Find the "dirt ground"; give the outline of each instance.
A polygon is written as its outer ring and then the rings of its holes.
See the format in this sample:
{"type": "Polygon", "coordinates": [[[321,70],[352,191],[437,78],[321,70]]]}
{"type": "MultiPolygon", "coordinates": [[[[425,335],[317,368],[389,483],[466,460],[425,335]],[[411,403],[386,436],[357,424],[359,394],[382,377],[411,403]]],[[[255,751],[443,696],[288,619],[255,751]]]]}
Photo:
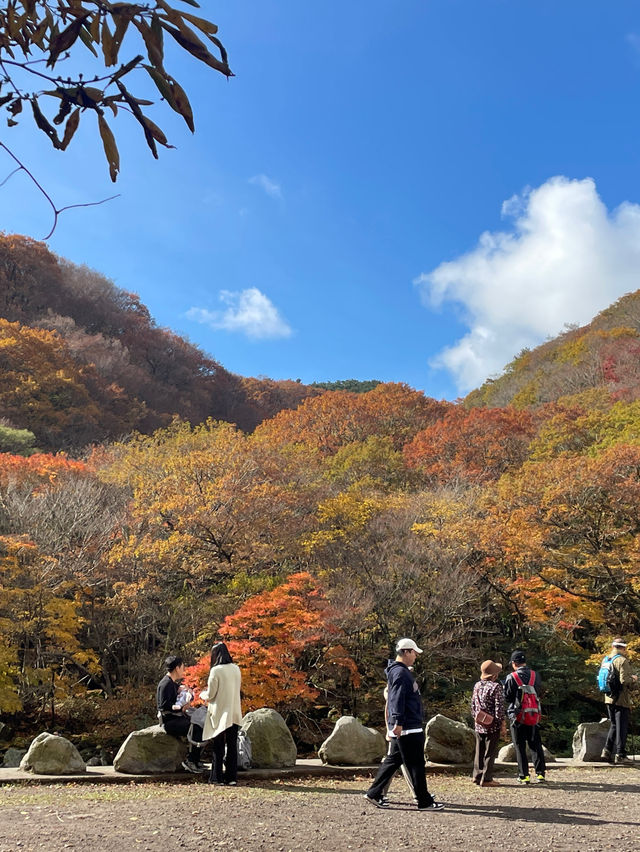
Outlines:
{"type": "Polygon", "coordinates": [[[503,776],[501,788],[479,789],[462,776],[437,776],[428,779],[430,791],[447,806],[441,813],[416,812],[400,776],[393,782],[391,808],[379,811],[362,798],[370,779],[363,777],[290,779],[257,783],[240,781],[238,788],[211,787],[197,780],[171,784],[11,786],[0,788],[0,852],[26,852],[30,850],[103,850],[164,852],[168,850],[232,850],[236,852],[311,850],[315,852],[423,850],[482,852],[489,850],[563,850],[632,852],[640,849],[640,771],[635,768],[549,770],[547,785],[518,786],[512,776],[503,776]]]}

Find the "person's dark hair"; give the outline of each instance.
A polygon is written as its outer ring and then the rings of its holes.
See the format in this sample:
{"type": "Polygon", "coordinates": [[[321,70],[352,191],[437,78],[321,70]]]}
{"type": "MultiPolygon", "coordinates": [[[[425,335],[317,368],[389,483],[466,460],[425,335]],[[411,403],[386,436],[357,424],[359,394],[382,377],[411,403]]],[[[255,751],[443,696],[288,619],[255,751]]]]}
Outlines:
{"type": "Polygon", "coordinates": [[[210,666],[212,667],[217,665],[228,664],[233,662],[232,658],[226,645],[224,642],[218,642],[211,648],[210,666]]]}
{"type": "Polygon", "coordinates": [[[167,672],[169,673],[179,666],[181,666],[184,661],[182,657],[175,655],[169,655],[165,660],[164,664],[167,672]]]}

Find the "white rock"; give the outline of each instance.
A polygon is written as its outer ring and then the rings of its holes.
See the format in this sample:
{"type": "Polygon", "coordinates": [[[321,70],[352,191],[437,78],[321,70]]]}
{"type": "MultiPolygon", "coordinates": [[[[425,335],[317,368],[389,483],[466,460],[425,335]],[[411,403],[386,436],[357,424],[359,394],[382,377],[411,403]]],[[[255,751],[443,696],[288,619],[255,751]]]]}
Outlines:
{"type": "Polygon", "coordinates": [[[75,746],[68,740],[62,737],[43,732],[33,740],[27,752],[20,762],[20,769],[37,774],[58,775],[74,775],[86,772],[86,766],[75,746]]]}
{"type": "Polygon", "coordinates": [[[380,762],[386,751],[386,742],[384,736],[376,729],[363,726],[359,720],[352,716],[344,716],[337,720],[333,731],[317,752],[323,764],[340,765],[368,765],[380,762]]]}

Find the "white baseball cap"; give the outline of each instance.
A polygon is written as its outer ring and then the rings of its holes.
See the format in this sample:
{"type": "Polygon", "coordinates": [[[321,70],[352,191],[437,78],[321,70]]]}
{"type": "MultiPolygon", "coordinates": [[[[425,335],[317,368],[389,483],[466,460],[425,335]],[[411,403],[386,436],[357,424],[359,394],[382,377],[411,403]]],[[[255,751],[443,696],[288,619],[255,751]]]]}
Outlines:
{"type": "Polygon", "coordinates": [[[402,638],[397,642],[396,647],[396,652],[399,652],[403,650],[412,650],[420,654],[423,652],[417,645],[413,639],[407,638],[402,638]]]}

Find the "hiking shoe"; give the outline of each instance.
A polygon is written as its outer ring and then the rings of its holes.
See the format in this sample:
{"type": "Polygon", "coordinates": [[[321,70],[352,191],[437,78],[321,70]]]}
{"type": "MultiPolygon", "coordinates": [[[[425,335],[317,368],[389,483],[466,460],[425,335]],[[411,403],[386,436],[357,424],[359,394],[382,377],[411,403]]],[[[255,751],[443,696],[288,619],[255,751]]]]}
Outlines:
{"type": "Polygon", "coordinates": [[[418,811],[438,811],[444,809],[445,805],[434,800],[431,804],[423,806],[418,806],[418,811]]]}
{"type": "Polygon", "coordinates": [[[378,808],[389,808],[389,802],[385,800],[381,797],[377,799],[369,796],[368,794],[364,794],[364,798],[373,805],[378,808]]]}
{"type": "Polygon", "coordinates": [[[615,765],[632,766],[635,762],[626,755],[616,755],[614,761],[615,765]]]}
{"type": "Polygon", "coordinates": [[[601,759],[610,762],[612,762],[612,754],[610,750],[605,748],[604,748],[601,753],[601,759]]]}
{"type": "Polygon", "coordinates": [[[202,770],[196,763],[189,759],[185,759],[181,764],[182,768],[188,772],[195,774],[200,774],[202,770]]]}
{"type": "Polygon", "coordinates": [[[546,783],[546,779],[544,775],[540,774],[539,773],[536,777],[537,782],[540,783],[546,783]]]}
{"type": "Polygon", "coordinates": [[[530,777],[528,774],[527,776],[519,777],[518,779],[518,783],[521,784],[526,784],[526,785],[530,784],[530,777]]]}

